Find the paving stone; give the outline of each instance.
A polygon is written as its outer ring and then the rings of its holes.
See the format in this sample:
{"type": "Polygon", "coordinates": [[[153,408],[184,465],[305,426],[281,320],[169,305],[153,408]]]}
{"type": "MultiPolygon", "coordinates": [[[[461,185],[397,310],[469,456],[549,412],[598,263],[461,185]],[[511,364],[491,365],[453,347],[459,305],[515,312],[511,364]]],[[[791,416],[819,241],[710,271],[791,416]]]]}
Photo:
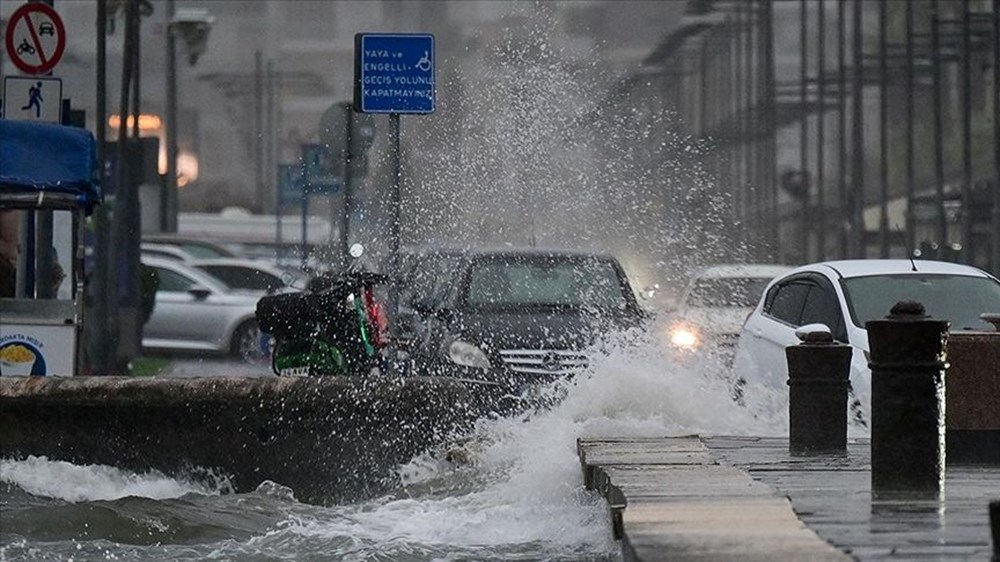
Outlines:
{"type": "Polygon", "coordinates": [[[675,442],[671,438],[634,440],[595,439],[578,442],[585,469],[599,475],[600,488],[619,515],[626,560],[808,560],[813,559],[989,561],[992,553],[988,514],[988,501],[1000,498],[1000,466],[947,466],[943,494],[931,496],[900,495],[872,497],[869,440],[852,438],[844,455],[792,456],[786,438],[713,436],[701,439],[702,450],[690,435],[675,442]]]}

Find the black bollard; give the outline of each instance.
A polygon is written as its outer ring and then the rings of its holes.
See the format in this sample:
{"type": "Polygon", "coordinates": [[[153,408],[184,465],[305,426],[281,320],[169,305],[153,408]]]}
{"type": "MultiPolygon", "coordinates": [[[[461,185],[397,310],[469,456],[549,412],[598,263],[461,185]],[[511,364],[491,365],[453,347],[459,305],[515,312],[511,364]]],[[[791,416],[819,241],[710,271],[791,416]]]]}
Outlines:
{"type": "Polygon", "coordinates": [[[866,322],[870,348],[872,421],[871,428],[871,473],[873,493],[897,491],[912,492],[943,492],[945,457],[945,381],[948,322],[929,319],[921,302],[897,302],[886,319],[866,322]]]}
{"type": "Polygon", "coordinates": [[[989,505],[989,512],[993,549],[992,562],[1000,562],[1000,501],[992,501],[989,505]]]}
{"type": "Polygon", "coordinates": [[[847,400],[849,381],[850,364],[852,353],[851,347],[835,342],[829,331],[814,331],[802,335],[802,344],[785,348],[789,377],[789,450],[792,454],[846,452],[847,436],[847,400]]]}

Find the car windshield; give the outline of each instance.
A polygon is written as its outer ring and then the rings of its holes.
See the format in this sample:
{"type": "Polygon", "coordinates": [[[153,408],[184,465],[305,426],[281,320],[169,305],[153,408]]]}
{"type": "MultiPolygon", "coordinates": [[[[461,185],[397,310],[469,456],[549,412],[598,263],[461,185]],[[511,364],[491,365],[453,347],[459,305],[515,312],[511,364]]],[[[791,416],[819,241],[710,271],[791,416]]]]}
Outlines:
{"type": "Polygon", "coordinates": [[[728,278],[705,278],[697,280],[686,300],[686,306],[701,307],[738,307],[753,308],[757,303],[771,278],[732,277],[728,278]]]}
{"type": "Polygon", "coordinates": [[[431,253],[417,260],[411,272],[407,283],[413,298],[424,298],[435,292],[435,288],[440,285],[447,285],[453,276],[460,258],[458,254],[440,253],[431,253]]]}
{"type": "Polygon", "coordinates": [[[863,328],[867,321],[885,318],[894,304],[900,301],[916,301],[923,304],[927,314],[936,319],[950,321],[950,330],[992,330],[992,325],[978,317],[983,313],[1000,311],[1000,284],[991,278],[954,275],[879,275],[846,279],[844,285],[847,299],[856,325],[863,328]]]}
{"type": "Polygon", "coordinates": [[[628,304],[616,269],[610,261],[598,260],[547,258],[521,258],[485,261],[473,264],[470,273],[466,302],[470,307],[501,307],[542,305],[555,306],[568,306],[601,310],[625,308],[628,304]]]}

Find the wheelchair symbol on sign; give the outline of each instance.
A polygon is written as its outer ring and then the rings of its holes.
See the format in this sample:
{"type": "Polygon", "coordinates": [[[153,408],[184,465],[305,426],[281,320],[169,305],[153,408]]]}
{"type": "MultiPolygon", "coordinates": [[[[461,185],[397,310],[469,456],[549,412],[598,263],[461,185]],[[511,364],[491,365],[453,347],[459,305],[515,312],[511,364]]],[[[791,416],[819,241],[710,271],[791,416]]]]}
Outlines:
{"type": "Polygon", "coordinates": [[[423,55],[416,64],[417,68],[422,71],[429,71],[431,68],[431,62],[429,58],[429,54],[426,50],[423,55]]]}

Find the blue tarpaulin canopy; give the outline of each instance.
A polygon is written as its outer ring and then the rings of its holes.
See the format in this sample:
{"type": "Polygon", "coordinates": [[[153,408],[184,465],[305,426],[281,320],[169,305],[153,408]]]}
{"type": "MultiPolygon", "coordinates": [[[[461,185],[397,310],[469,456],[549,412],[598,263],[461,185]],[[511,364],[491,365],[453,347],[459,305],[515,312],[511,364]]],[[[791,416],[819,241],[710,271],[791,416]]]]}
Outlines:
{"type": "Polygon", "coordinates": [[[0,195],[5,200],[10,197],[32,194],[70,196],[77,206],[89,208],[101,201],[100,187],[94,182],[94,172],[96,160],[96,143],[92,134],[86,129],[45,123],[0,119],[0,195]]]}

